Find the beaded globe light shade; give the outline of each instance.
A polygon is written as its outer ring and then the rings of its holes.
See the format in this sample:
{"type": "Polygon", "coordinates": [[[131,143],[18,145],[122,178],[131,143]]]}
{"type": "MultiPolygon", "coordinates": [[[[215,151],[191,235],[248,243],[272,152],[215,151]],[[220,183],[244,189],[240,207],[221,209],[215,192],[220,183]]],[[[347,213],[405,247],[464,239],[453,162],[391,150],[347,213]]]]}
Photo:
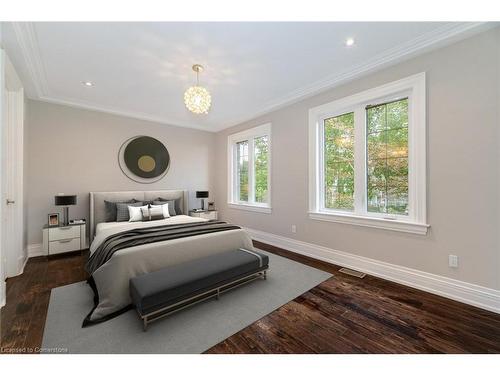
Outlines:
{"type": "Polygon", "coordinates": [[[209,111],[211,104],[211,96],[207,89],[199,85],[199,74],[203,69],[202,65],[196,64],[191,68],[197,73],[197,82],[196,86],[189,87],[184,94],[184,101],[186,106],[188,110],[196,114],[205,114],[209,111]]]}

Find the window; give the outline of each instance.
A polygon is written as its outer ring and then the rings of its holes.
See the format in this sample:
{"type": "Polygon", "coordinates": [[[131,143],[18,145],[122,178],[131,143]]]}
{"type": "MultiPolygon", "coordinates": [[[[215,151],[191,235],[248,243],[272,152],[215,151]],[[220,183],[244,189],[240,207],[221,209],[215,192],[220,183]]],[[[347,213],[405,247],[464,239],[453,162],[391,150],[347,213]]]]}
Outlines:
{"type": "Polygon", "coordinates": [[[367,151],[367,208],[369,212],[404,215],[408,216],[408,97],[400,100],[367,107],[366,111],[367,151]]]}
{"type": "Polygon", "coordinates": [[[271,143],[271,125],[267,124],[238,133],[228,136],[228,203],[230,207],[266,213],[271,213],[270,196],[270,165],[271,143]]]}
{"type": "Polygon", "coordinates": [[[354,112],[344,114],[324,120],[323,133],[324,131],[324,142],[323,155],[325,208],[350,211],[354,210],[354,112]]]}
{"type": "Polygon", "coordinates": [[[311,109],[309,130],[310,196],[310,218],[422,234],[427,233],[426,212],[425,74],[421,73],[404,79],[311,109]]]}
{"type": "Polygon", "coordinates": [[[268,196],[269,190],[268,183],[269,165],[268,167],[269,144],[269,138],[268,135],[254,138],[254,165],[255,187],[255,203],[268,204],[268,196]]]}
{"type": "Polygon", "coordinates": [[[237,181],[237,192],[236,190],[237,197],[237,201],[248,202],[248,141],[241,141],[236,144],[236,159],[237,167],[236,165],[237,181]]]}

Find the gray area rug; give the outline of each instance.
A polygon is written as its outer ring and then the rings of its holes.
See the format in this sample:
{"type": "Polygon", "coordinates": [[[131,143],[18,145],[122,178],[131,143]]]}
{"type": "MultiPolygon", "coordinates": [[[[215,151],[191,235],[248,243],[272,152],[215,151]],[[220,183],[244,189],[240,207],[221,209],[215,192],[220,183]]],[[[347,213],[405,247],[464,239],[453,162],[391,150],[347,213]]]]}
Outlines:
{"type": "Polygon", "coordinates": [[[268,314],[332,276],[333,275],[267,252],[269,258],[270,268],[267,280],[260,279],[223,294],[219,300],[211,299],[160,320],[151,324],[146,333],[142,331],[142,322],[134,309],[108,321],[94,326],[81,328],[82,321],[93,306],[93,294],[89,286],[83,282],[52,289],[42,345],[49,352],[90,353],[201,353],[268,314]]]}

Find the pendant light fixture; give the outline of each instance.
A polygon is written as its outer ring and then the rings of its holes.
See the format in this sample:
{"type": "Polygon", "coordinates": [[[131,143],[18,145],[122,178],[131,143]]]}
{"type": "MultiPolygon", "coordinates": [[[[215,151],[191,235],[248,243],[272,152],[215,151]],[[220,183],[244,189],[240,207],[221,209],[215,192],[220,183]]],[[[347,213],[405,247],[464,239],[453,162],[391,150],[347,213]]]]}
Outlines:
{"type": "Polygon", "coordinates": [[[186,106],[188,110],[196,114],[205,114],[209,111],[211,104],[211,98],[210,94],[207,89],[199,85],[199,73],[203,71],[203,66],[196,64],[191,67],[196,73],[196,85],[188,88],[184,94],[184,101],[186,106]]]}

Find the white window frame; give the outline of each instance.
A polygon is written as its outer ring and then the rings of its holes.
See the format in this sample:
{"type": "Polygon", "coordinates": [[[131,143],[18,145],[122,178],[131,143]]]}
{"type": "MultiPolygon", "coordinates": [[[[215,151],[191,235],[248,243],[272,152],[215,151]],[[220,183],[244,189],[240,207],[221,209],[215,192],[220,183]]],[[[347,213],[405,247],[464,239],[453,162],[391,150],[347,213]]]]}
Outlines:
{"type": "Polygon", "coordinates": [[[426,212],[426,80],[425,73],[421,73],[310,109],[309,114],[309,215],[310,219],[343,223],[424,235],[428,232],[426,212]],[[400,99],[408,97],[408,114],[409,118],[408,135],[408,199],[409,215],[393,215],[367,212],[366,165],[366,106],[372,104],[380,104],[396,99],[400,99]],[[323,128],[325,119],[354,111],[354,161],[355,165],[354,200],[354,211],[344,211],[324,208],[323,128]]]}
{"type": "Polygon", "coordinates": [[[262,213],[271,213],[271,184],[272,146],[271,123],[268,123],[228,136],[227,153],[228,167],[227,171],[228,175],[228,207],[233,208],[262,213]],[[263,136],[268,136],[268,174],[267,178],[268,184],[268,203],[261,203],[255,202],[254,155],[254,139],[263,136]],[[236,144],[243,141],[248,141],[248,181],[249,185],[248,202],[237,200],[237,168],[236,157],[237,151],[236,144]]]}

